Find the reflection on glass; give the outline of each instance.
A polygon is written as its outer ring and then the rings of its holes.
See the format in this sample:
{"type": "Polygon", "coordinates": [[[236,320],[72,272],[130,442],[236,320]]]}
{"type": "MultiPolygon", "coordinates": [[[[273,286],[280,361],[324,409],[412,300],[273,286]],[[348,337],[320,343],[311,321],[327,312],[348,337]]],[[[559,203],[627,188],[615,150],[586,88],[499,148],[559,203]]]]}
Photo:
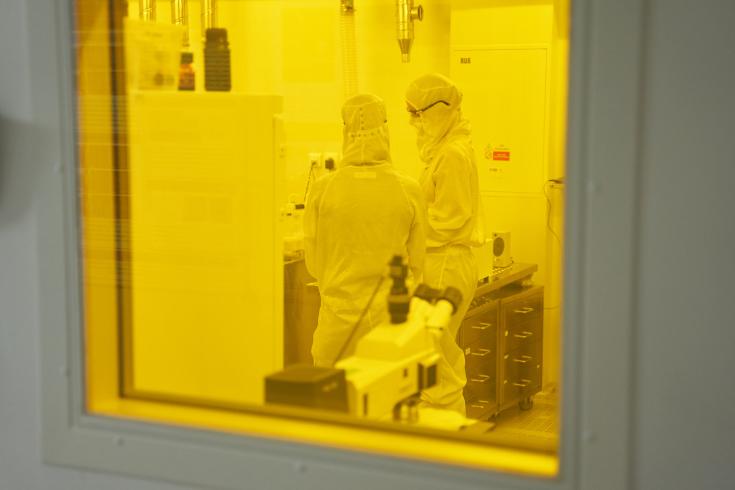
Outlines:
{"type": "Polygon", "coordinates": [[[559,368],[568,2],[563,0],[505,2],[493,0],[421,1],[422,19],[413,23],[409,63],[397,41],[396,2],[293,1],[131,2],[111,2],[111,8],[80,0],[77,7],[80,150],[90,395],[121,392],[122,397],[336,420],[360,419],[404,429],[426,426],[443,429],[446,437],[469,435],[499,444],[548,450],[557,446],[559,368]],[[425,142],[453,126],[446,121],[462,101],[457,121],[467,121],[467,148],[473,148],[476,177],[466,189],[450,178],[451,155],[425,142]],[[454,318],[447,317],[447,303],[435,297],[408,300],[422,281],[444,292],[457,263],[474,263],[454,318]],[[409,90],[426,73],[441,73],[459,89],[436,100],[409,90]],[[343,112],[345,100],[357,93],[377,95],[384,120],[365,126],[369,111],[343,112]],[[347,137],[374,138],[379,126],[382,156],[361,150],[357,160],[347,137]],[[407,321],[391,322],[388,305],[399,296],[414,309],[407,321]],[[455,372],[452,397],[430,396],[447,378],[442,372],[455,372]],[[390,293],[397,267],[410,268],[403,293],[390,293]],[[99,50],[111,18],[117,41],[112,50],[99,50]],[[426,189],[453,185],[454,198],[446,203],[426,189]],[[120,364],[110,369],[94,366],[118,352],[120,364]],[[455,221],[468,232],[461,239],[447,232],[455,221]],[[467,254],[467,261],[455,261],[448,248],[467,254]],[[314,204],[339,195],[330,209],[314,204]],[[472,205],[472,224],[461,214],[472,205]],[[397,254],[404,265],[386,265],[397,254]],[[105,324],[120,329],[105,334],[105,324]]]}

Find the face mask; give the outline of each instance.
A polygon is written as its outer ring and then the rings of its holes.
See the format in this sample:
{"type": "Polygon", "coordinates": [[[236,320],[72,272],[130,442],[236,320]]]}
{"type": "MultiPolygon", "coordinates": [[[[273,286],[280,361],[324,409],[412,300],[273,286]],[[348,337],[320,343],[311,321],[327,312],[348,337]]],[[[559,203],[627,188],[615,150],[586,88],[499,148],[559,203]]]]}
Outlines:
{"type": "Polygon", "coordinates": [[[421,117],[409,116],[409,124],[419,131],[423,131],[423,121],[421,117]]]}

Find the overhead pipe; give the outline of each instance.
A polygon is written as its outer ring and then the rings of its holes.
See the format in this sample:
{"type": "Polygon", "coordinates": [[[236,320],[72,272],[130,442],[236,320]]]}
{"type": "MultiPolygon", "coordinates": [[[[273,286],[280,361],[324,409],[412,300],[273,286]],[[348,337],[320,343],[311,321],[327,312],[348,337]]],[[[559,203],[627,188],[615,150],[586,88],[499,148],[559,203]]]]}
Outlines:
{"type": "Polygon", "coordinates": [[[358,90],[357,59],[355,34],[354,5],[354,0],[340,0],[340,18],[342,49],[343,82],[344,86],[344,97],[347,98],[356,94],[358,90]]]}
{"type": "Polygon", "coordinates": [[[156,0],[139,0],[139,10],[140,18],[145,21],[156,21],[156,0]]]}
{"type": "Polygon", "coordinates": [[[201,0],[201,26],[203,37],[207,37],[206,36],[207,29],[217,27],[217,4],[216,0],[201,0]]]}
{"type": "Polygon", "coordinates": [[[172,22],[173,24],[182,26],[184,30],[183,37],[183,47],[188,48],[190,44],[189,37],[189,23],[188,0],[171,0],[171,6],[172,22]]]}
{"type": "Polygon", "coordinates": [[[410,61],[410,53],[414,38],[414,20],[423,20],[423,7],[420,5],[415,8],[413,0],[396,0],[396,12],[397,34],[397,39],[402,56],[402,60],[405,64],[410,61]]]}

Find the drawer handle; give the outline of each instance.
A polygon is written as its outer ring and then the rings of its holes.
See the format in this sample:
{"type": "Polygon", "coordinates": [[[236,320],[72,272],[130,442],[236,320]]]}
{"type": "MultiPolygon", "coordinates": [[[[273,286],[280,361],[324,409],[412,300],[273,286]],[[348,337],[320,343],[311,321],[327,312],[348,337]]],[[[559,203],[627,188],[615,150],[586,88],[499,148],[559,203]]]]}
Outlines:
{"type": "Polygon", "coordinates": [[[479,357],[483,357],[490,353],[491,351],[488,349],[483,349],[481,348],[476,351],[471,352],[471,355],[479,357]]]}
{"type": "Polygon", "coordinates": [[[491,323],[481,322],[479,324],[470,326],[472,329],[481,330],[485,330],[491,327],[492,325],[491,323]]]}
{"type": "Polygon", "coordinates": [[[514,334],[514,338],[515,337],[519,339],[526,339],[532,336],[533,334],[533,332],[525,331],[519,334],[514,334]]]}
{"type": "Polygon", "coordinates": [[[535,309],[531,307],[524,307],[519,309],[514,310],[513,309],[514,313],[520,314],[524,314],[524,315],[532,312],[536,310],[535,309]]]}
{"type": "Polygon", "coordinates": [[[521,356],[521,358],[514,358],[513,361],[517,363],[524,364],[526,364],[533,359],[532,358],[531,356],[523,355],[525,356],[521,356]]]}
{"type": "Polygon", "coordinates": [[[476,376],[478,377],[474,377],[469,380],[472,382],[479,383],[483,383],[487,382],[490,378],[490,376],[488,375],[484,375],[481,374],[476,376]]]}
{"type": "Polygon", "coordinates": [[[513,385],[517,387],[524,388],[530,386],[531,382],[531,380],[523,379],[525,380],[521,380],[521,382],[514,382],[513,385]]]}

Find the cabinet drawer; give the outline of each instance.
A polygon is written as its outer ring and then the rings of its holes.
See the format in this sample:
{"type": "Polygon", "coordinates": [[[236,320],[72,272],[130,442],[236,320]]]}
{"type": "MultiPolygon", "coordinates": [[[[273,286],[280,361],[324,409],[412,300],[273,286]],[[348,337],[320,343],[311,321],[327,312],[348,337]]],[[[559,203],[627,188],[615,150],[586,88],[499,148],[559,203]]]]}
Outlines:
{"type": "Polygon", "coordinates": [[[542,342],[542,318],[538,317],[535,321],[527,321],[523,323],[514,325],[510,325],[506,328],[504,333],[505,337],[505,351],[509,352],[520,349],[526,349],[533,344],[542,342]]]}
{"type": "Polygon", "coordinates": [[[543,287],[533,287],[517,295],[502,300],[500,312],[503,343],[503,352],[510,352],[520,348],[525,348],[530,344],[542,342],[543,332],[543,287]]]}
{"type": "Polygon", "coordinates": [[[498,324],[497,308],[495,308],[485,314],[473,316],[465,319],[462,324],[461,343],[465,346],[480,342],[486,347],[495,349],[498,324]]]}
{"type": "Polygon", "coordinates": [[[503,356],[504,368],[504,379],[510,379],[529,378],[539,371],[542,363],[541,354],[541,343],[534,343],[523,349],[518,349],[508,353],[503,356]]]}
{"type": "Polygon", "coordinates": [[[503,318],[506,328],[510,330],[517,329],[523,329],[524,325],[537,324],[543,321],[543,290],[540,288],[532,294],[517,299],[504,302],[502,308],[503,314],[503,318]]]}
{"type": "Polygon", "coordinates": [[[497,409],[497,405],[495,401],[485,400],[476,400],[474,401],[466,401],[466,407],[467,417],[474,419],[488,419],[496,413],[497,409]]]}
{"type": "Polygon", "coordinates": [[[504,381],[503,388],[503,404],[513,403],[521,399],[534,395],[540,391],[540,385],[538,382],[534,383],[534,380],[524,379],[516,381],[504,381]]]}
{"type": "Polygon", "coordinates": [[[490,347],[490,342],[494,343],[497,335],[498,323],[498,304],[496,300],[491,303],[487,303],[481,308],[482,312],[467,316],[462,322],[460,341],[462,345],[469,345],[478,342],[483,342],[486,347],[490,347]]]}
{"type": "Polygon", "coordinates": [[[491,376],[494,380],[497,372],[497,353],[494,349],[486,348],[480,342],[472,345],[465,347],[464,351],[465,355],[465,369],[468,377],[478,374],[491,376]]]}
{"type": "Polygon", "coordinates": [[[466,401],[475,401],[479,400],[494,401],[496,400],[496,377],[482,374],[474,374],[467,377],[467,383],[464,389],[464,396],[466,401]]]}
{"type": "Polygon", "coordinates": [[[532,344],[529,349],[522,349],[516,350],[507,354],[503,357],[504,367],[503,385],[504,403],[517,398],[527,396],[539,390],[541,383],[541,376],[542,364],[540,354],[540,343],[532,344]]]}

